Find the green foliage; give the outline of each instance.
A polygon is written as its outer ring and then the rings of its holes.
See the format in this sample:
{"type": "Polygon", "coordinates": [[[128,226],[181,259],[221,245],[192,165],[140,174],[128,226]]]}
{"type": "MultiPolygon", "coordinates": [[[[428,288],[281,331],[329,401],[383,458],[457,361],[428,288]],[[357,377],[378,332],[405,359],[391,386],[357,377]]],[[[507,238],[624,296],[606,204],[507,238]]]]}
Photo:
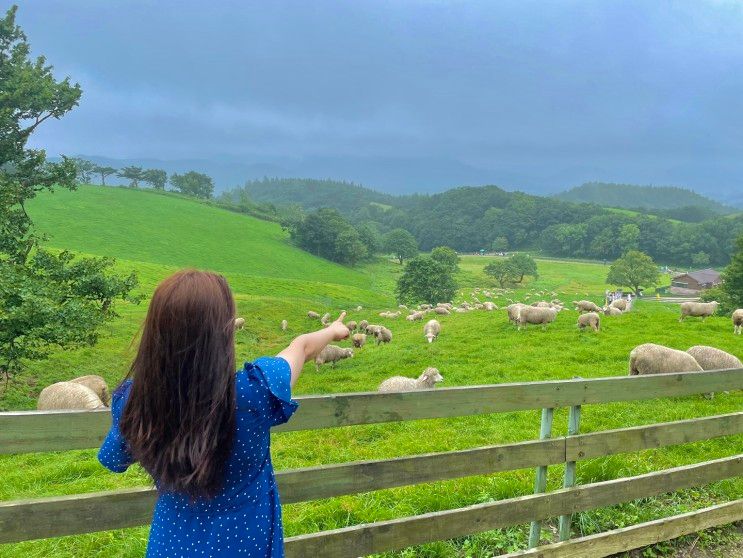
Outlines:
{"type": "Polygon", "coordinates": [[[658,267],[650,256],[638,251],[629,251],[625,255],[618,259],[611,265],[609,273],[606,280],[608,284],[631,288],[636,295],[641,288],[647,288],[657,285],[659,280],[659,275],[658,267]]]}
{"type": "Polygon", "coordinates": [[[127,166],[117,171],[117,176],[124,178],[130,181],[130,187],[135,188],[139,188],[139,181],[143,180],[144,176],[144,172],[142,167],[136,166],[127,166]]]}
{"type": "Polygon", "coordinates": [[[297,245],[315,255],[340,263],[354,265],[367,256],[367,249],[356,230],[342,216],[336,209],[324,208],[308,214],[290,231],[297,245]]]}
{"type": "Polygon", "coordinates": [[[735,250],[730,263],[723,272],[723,284],[721,288],[729,301],[729,309],[731,310],[739,308],[743,308],[743,234],[736,240],[735,250]]]}
{"type": "Polygon", "coordinates": [[[710,258],[708,254],[704,251],[700,251],[692,255],[691,260],[692,265],[698,268],[706,268],[710,263],[710,258]]]}
{"type": "Polygon", "coordinates": [[[383,239],[376,224],[372,222],[366,222],[357,227],[359,238],[365,247],[369,257],[379,254],[382,250],[383,239]]]}
{"type": "Polygon", "coordinates": [[[175,190],[185,195],[203,199],[208,199],[212,197],[214,188],[212,180],[208,175],[194,171],[190,171],[183,174],[173,173],[170,178],[170,182],[175,190]]]}
{"type": "Polygon", "coordinates": [[[96,172],[97,166],[93,162],[80,158],[74,158],[70,159],[74,162],[76,169],[76,177],[79,183],[91,183],[91,176],[96,172]]]}
{"type": "Polygon", "coordinates": [[[608,207],[614,207],[632,209],[657,209],[668,210],[693,207],[712,211],[719,215],[731,213],[732,209],[691,190],[675,187],[637,186],[637,185],[591,182],[582,185],[556,195],[555,197],[562,200],[580,203],[590,203],[608,207]]]}
{"type": "Polygon", "coordinates": [[[497,281],[500,287],[504,287],[522,283],[526,276],[530,276],[537,280],[539,276],[535,260],[527,254],[520,253],[504,259],[502,258],[495,259],[485,266],[484,273],[497,281]]]}
{"type": "Polygon", "coordinates": [[[638,226],[632,222],[621,226],[618,240],[619,248],[623,254],[632,250],[638,250],[641,232],[638,226]]]}
{"type": "Polygon", "coordinates": [[[394,255],[398,260],[401,266],[406,259],[413,258],[418,255],[418,245],[414,236],[404,228],[398,228],[388,232],[384,239],[384,251],[394,255]]]}
{"type": "Polygon", "coordinates": [[[431,252],[430,257],[446,267],[453,273],[457,272],[459,269],[459,263],[460,259],[455,250],[447,246],[435,247],[431,252]]]}
{"type": "Polygon", "coordinates": [[[88,258],[76,260],[69,251],[56,255],[38,248],[40,238],[34,234],[34,225],[27,211],[27,205],[39,192],[57,187],[75,189],[75,178],[87,179],[95,166],[88,161],[65,159],[59,164],[47,162],[43,151],[26,149],[26,142],[40,124],[51,117],[60,118],[77,105],[81,93],[79,86],[70,84],[69,79],[56,81],[44,58],[30,59],[30,49],[25,36],[15,22],[16,7],[12,7],[0,22],[0,79],[3,85],[0,94],[0,246],[0,377],[8,378],[21,372],[28,362],[45,358],[55,348],[64,348],[96,342],[99,326],[113,314],[112,303],[116,298],[129,299],[129,292],[137,284],[134,273],[123,279],[109,273],[114,261],[106,258],[88,258]]]}
{"type": "Polygon", "coordinates": [[[92,171],[92,173],[100,176],[101,180],[101,185],[105,187],[105,178],[113,174],[117,173],[117,169],[109,166],[105,166],[95,165],[92,171]]]}
{"type": "Polygon", "coordinates": [[[536,279],[539,277],[536,261],[529,255],[524,253],[519,253],[510,257],[509,260],[510,264],[518,275],[518,283],[523,282],[525,276],[530,276],[536,279]]]}
{"type": "Polygon", "coordinates": [[[167,175],[166,171],[159,169],[148,169],[143,171],[141,178],[144,182],[148,183],[152,188],[159,190],[164,190],[167,180],[167,175]]]}
{"type": "Polygon", "coordinates": [[[493,251],[498,252],[504,252],[508,250],[509,246],[508,238],[504,236],[499,236],[493,240],[491,247],[493,251]]]}
{"type": "Polygon", "coordinates": [[[457,287],[450,267],[435,260],[430,257],[420,256],[409,261],[405,266],[404,270],[397,283],[396,293],[398,301],[405,304],[427,303],[432,304],[453,300],[457,287]]]}

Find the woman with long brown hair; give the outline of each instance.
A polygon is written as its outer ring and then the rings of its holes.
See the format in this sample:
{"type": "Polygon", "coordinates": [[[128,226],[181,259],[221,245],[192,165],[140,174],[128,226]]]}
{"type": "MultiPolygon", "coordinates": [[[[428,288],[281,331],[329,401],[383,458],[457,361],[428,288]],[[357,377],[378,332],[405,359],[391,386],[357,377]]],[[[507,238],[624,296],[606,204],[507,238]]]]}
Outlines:
{"type": "Polygon", "coordinates": [[[138,351],[127,378],[112,396],[112,427],[99,452],[99,461],[113,472],[123,472],[136,461],[154,478],[158,493],[147,550],[147,558],[255,556],[276,558],[284,555],[280,504],[270,456],[270,427],[286,422],[298,407],[290,392],[306,361],[317,355],[329,342],[346,338],[349,334],[340,317],[327,328],[297,337],[275,357],[262,357],[235,372],[234,323],[236,311],[233,297],[224,276],[186,269],[164,280],[157,288],[150,303],[138,351]]]}

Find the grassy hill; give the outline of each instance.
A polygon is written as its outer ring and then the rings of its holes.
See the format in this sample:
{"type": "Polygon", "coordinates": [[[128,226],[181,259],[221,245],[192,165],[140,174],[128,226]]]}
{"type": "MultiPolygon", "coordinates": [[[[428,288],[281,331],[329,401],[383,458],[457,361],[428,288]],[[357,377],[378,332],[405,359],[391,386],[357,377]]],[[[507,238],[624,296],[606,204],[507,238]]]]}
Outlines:
{"type": "MultiPolygon", "coordinates": [[[[593,182],[586,183],[555,195],[557,199],[578,203],[591,203],[606,207],[652,210],[679,210],[683,208],[696,208],[700,210],[706,210],[704,217],[731,213],[735,210],[716,201],[701,195],[691,190],[677,187],[646,186],[622,184],[593,182]]],[[[669,217],[676,216],[670,213],[669,217]]]]}
{"type": "MultiPolygon", "coordinates": [[[[350,319],[365,319],[388,326],[394,333],[393,343],[379,347],[369,344],[334,369],[307,365],[295,391],[300,394],[375,390],[384,378],[397,374],[416,376],[427,366],[439,367],[448,386],[627,374],[627,353],[638,343],[655,342],[683,349],[695,344],[710,344],[740,355],[740,345],[726,316],[678,323],[676,306],[640,301],[631,314],[604,319],[601,333],[579,332],[575,325],[577,312],[566,309],[546,331],[536,328],[519,332],[508,322],[504,311],[441,315],[442,335],[433,345],[424,341],[421,322],[378,318],[378,311],[396,306],[390,295],[400,267],[383,259],[359,269],[349,269],[314,258],[289,246],[278,226],[188,200],[131,190],[84,188],[78,192],[39,197],[30,210],[54,247],[117,256],[121,270],[136,269],[142,278],[142,290],[146,296],[159,280],[183,264],[225,271],[247,325],[236,337],[238,360],[276,353],[298,334],[319,326],[304,316],[309,308],[322,312],[350,309],[350,319]],[[288,319],[289,331],[281,332],[279,321],[288,319]]],[[[539,412],[521,412],[498,415],[274,434],[271,451],[277,469],[454,450],[537,438],[539,430],[539,412]]],[[[532,493],[534,471],[517,471],[284,506],[285,531],[290,535],[446,509],[532,493]]],[[[147,309],[145,303],[118,305],[121,317],[107,324],[96,347],[57,352],[48,361],[36,363],[0,395],[0,409],[29,409],[43,386],[84,374],[101,374],[114,386],[124,375],[133,353],[132,341],[147,309]]],[[[122,475],[112,475],[97,464],[93,450],[0,457],[0,501],[148,485],[150,479],[137,467],[122,475]]],[[[743,393],[717,394],[714,400],[695,397],[583,407],[582,432],[739,411],[743,403],[743,393]]],[[[578,468],[579,483],[610,479],[743,452],[743,436],[739,436],[581,462],[578,468]]],[[[578,515],[576,522],[587,533],[702,507],[717,501],[743,497],[743,478],[711,486],[578,515]]],[[[145,552],[147,528],[133,529],[0,546],[0,558],[139,557],[145,552]]],[[[492,299],[502,307],[511,299],[559,298],[568,302],[578,297],[601,301],[607,265],[538,259],[540,279],[492,299]]],[[[525,547],[528,525],[404,551],[393,556],[444,558],[490,555],[525,547]]],[[[491,287],[482,269],[492,258],[471,256],[461,262],[459,301],[471,298],[473,286],[491,287]]],[[[563,435],[568,424],[565,409],[555,415],[555,435],[563,435]]],[[[550,490],[560,486],[559,467],[550,471],[550,490]]]]}

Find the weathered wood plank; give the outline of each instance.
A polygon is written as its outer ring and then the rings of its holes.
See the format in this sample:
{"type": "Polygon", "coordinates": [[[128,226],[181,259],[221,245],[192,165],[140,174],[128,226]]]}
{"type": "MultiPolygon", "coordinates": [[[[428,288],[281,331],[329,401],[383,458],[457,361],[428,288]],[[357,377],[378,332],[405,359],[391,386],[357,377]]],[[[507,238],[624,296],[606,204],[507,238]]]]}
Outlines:
{"type": "Polygon", "coordinates": [[[505,445],[491,446],[451,452],[425,454],[386,460],[363,461],[279,471],[276,475],[283,503],[291,503],[435,481],[535,467],[540,465],[564,463],[565,454],[564,439],[560,438],[551,440],[538,440],[505,445]]]}
{"type": "Polygon", "coordinates": [[[566,441],[566,457],[568,461],[574,461],[668,446],[689,443],[718,437],[743,433],[743,412],[721,415],[611,430],[568,437],[566,441]]]}
{"type": "MultiPolygon", "coordinates": [[[[627,377],[584,379],[447,388],[428,391],[389,394],[363,393],[299,397],[300,409],[288,424],[277,427],[275,431],[295,431],[409,420],[428,419],[611,402],[682,396],[710,392],[743,389],[743,369],[627,377]]],[[[68,450],[94,447],[99,444],[110,423],[110,417],[106,411],[93,412],[22,412],[0,413],[0,454],[68,450]]]]}
{"type": "Polygon", "coordinates": [[[528,522],[533,518],[542,519],[572,513],[705,484],[743,474],[743,455],[713,461],[665,470],[639,476],[589,484],[545,494],[532,495],[462,508],[299,536],[286,539],[286,555],[290,558],[306,558],[320,556],[327,558],[353,557],[402,548],[437,540],[447,539],[528,522]]]}
{"type": "Polygon", "coordinates": [[[680,537],[713,527],[725,525],[743,519],[743,500],[738,500],[695,511],[593,535],[500,556],[500,558],[600,558],[680,537]]]}
{"type": "MultiPolygon", "coordinates": [[[[554,414],[554,408],[546,408],[542,410],[540,429],[540,440],[550,439],[552,435],[552,429],[554,414]]],[[[541,465],[536,469],[535,476],[535,483],[534,494],[544,493],[546,489],[548,472],[548,465],[541,465]]],[[[538,546],[541,530],[541,521],[535,520],[530,524],[529,546],[530,548],[538,546]]]]}
{"type": "Polygon", "coordinates": [[[0,544],[28,540],[86,533],[98,531],[138,526],[147,524],[151,521],[156,494],[154,490],[143,488],[138,488],[111,492],[95,493],[40,499],[0,502],[0,544]]]}

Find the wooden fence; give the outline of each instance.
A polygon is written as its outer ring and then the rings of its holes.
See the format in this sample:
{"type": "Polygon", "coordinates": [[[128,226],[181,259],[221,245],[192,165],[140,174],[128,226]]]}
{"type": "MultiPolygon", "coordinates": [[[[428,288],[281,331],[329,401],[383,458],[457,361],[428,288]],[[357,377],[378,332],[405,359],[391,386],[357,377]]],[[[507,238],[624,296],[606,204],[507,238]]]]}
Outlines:
{"type": "MultiPolygon", "coordinates": [[[[560,516],[560,543],[538,547],[508,556],[556,557],[603,556],[743,519],[743,499],[689,513],[570,541],[570,517],[575,513],[743,475],[743,454],[626,478],[575,486],[575,464],[581,460],[679,444],[743,433],[743,412],[584,434],[578,432],[580,410],[583,405],[682,396],[743,389],[743,369],[661,375],[520,383],[442,389],[395,394],[360,393],[302,397],[295,417],[276,431],[309,430],[378,423],[543,409],[540,440],[446,452],[278,471],[276,475],[283,502],[287,504],[356,493],[533,467],[538,468],[534,494],[460,508],[286,538],[287,557],[354,557],[531,522],[533,547],[539,543],[540,521],[560,516]],[[565,464],[565,488],[545,493],[543,483],[549,465],[565,464]],[[550,438],[553,409],[571,408],[568,436],[550,438]]],[[[150,520],[156,494],[150,487],[75,495],[0,502],[0,544],[146,525],[150,520]]],[[[110,423],[109,412],[0,412],[0,454],[57,451],[95,447],[101,443],[110,423]]]]}

